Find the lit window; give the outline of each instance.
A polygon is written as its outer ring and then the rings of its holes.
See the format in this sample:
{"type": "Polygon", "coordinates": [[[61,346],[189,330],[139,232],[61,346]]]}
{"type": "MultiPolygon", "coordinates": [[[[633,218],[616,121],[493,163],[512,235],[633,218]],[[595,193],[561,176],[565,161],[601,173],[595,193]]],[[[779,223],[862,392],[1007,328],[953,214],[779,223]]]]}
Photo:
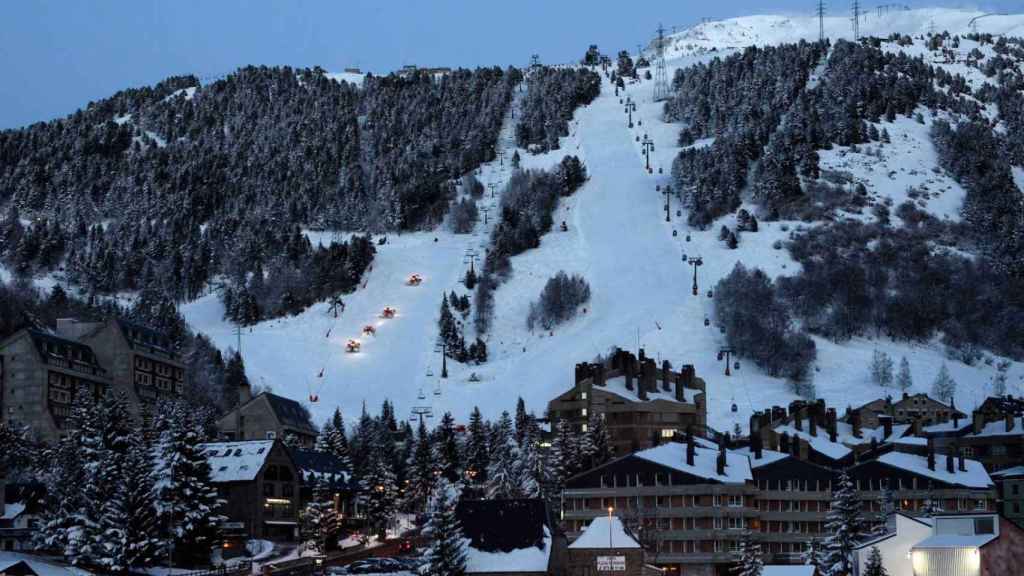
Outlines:
{"type": "Polygon", "coordinates": [[[583,432],[587,432],[588,430],[588,426],[587,424],[583,424],[581,428],[582,433],[583,432]]]}
{"type": "Polygon", "coordinates": [[[586,392],[582,392],[581,394],[581,398],[582,400],[586,400],[588,395],[587,394],[586,392]]]}
{"type": "Polygon", "coordinates": [[[581,415],[585,417],[588,416],[588,411],[586,408],[582,408],[584,409],[581,409],[581,415]]]}
{"type": "Polygon", "coordinates": [[[673,438],[675,433],[674,429],[662,429],[661,432],[661,437],[664,438],[673,438]]]}

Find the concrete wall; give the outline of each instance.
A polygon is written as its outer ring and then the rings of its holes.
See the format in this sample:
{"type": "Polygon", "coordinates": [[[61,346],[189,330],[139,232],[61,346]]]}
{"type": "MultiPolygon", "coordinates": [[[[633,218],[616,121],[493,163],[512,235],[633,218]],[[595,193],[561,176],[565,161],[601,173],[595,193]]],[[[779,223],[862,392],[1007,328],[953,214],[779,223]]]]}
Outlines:
{"type": "MultiPolygon", "coordinates": [[[[882,556],[883,565],[890,576],[914,576],[912,561],[908,556],[912,546],[931,535],[931,527],[907,518],[901,515],[896,515],[896,535],[875,544],[882,556]]],[[[863,575],[871,550],[870,546],[858,550],[855,556],[855,576],[863,575]]]]}
{"type": "Polygon", "coordinates": [[[641,549],[570,549],[568,551],[568,566],[567,575],[572,576],[641,576],[644,563],[644,555],[641,549]],[[598,556],[625,556],[626,571],[622,572],[598,572],[596,566],[596,560],[598,556]]]}

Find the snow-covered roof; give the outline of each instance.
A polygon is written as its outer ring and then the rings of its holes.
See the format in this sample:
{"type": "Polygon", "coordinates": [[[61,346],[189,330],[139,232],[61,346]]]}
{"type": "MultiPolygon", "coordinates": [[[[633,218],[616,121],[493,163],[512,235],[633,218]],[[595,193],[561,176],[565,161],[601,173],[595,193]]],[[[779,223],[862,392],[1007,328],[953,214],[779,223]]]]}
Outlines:
{"type": "Polygon", "coordinates": [[[498,551],[490,552],[471,547],[467,538],[465,574],[480,573],[535,572],[548,573],[552,539],[549,527],[543,526],[544,536],[542,547],[531,546],[523,548],[519,548],[506,552],[498,551]]]}
{"type": "Polygon", "coordinates": [[[261,469],[274,444],[274,440],[261,440],[257,441],[244,441],[205,443],[200,445],[211,468],[211,480],[216,483],[222,483],[254,480],[261,469]]]}
{"type": "Polygon", "coordinates": [[[816,568],[812,565],[764,565],[761,572],[761,576],[814,576],[816,568]]]}
{"type": "Polygon", "coordinates": [[[894,443],[898,445],[923,446],[927,446],[929,440],[926,438],[914,436],[908,436],[906,437],[898,438],[894,440],[894,443]]]}
{"type": "Polygon", "coordinates": [[[814,450],[834,460],[838,460],[844,458],[853,451],[848,447],[839,442],[838,432],[837,435],[837,442],[832,442],[826,429],[819,427],[816,436],[812,436],[807,430],[797,430],[793,425],[782,425],[775,428],[775,430],[779,435],[784,432],[792,436],[796,436],[807,442],[814,450]]]}
{"type": "Polygon", "coordinates": [[[3,513],[0,517],[0,520],[13,520],[19,516],[25,509],[25,503],[7,503],[3,509],[3,513]]]}
{"type": "MultiPolygon", "coordinates": [[[[614,394],[632,402],[642,402],[637,393],[638,379],[634,379],[634,389],[630,390],[626,388],[624,376],[619,376],[606,379],[605,386],[595,386],[594,390],[604,390],[614,394]]],[[[648,401],[663,400],[679,403],[675,396],[674,390],[667,392],[662,389],[660,380],[656,380],[658,387],[658,391],[647,393],[648,401]]],[[[685,403],[694,403],[696,394],[701,393],[699,389],[684,388],[683,389],[685,403]]]]}
{"type": "Polygon", "coordinates": [[[717,472],[717,462],[718,450],[696,447],[693,467],[686,463],[686,443],[670,442],[659,446],[636,452],[633,456],[682,472],[707,479],[730,483],[744,483],[752,478],[750,463],[746,455],[731,451],[726,451],[726,465],[724,473],[720,476],[717,472]]]}
{"type": "Polygon", "coordinates": [[[760,458],[755,458],[752,450],[748,447],[744,447],[733,450],[735,453],[747,455],[752,469],[756,469],[761,467],[785,459],[791,455],[773,450],[762,449],[762,453],[760,458]]]}
{"type": "Polygon", "coordinates": [[[627,533],[620,518],[616,516],[609,517],[605,516],[595,517],[583,532],[568,548],[575,549],[635,549],[640,548],[639,543],[627,533]]]}
{"type": "Polygon", "coordinates": [[[952,420],[923,427],[922,430],[925,433],[953,432],[962,430],[971,426],[973,421],[969,418],[964,418],[956,420],[956,423],[952,420]]]}
{"type": "Polygon", "coordinates": [[[996,477],[1007,477],[1020,475],[1024,475],[1024,465],[1021,465],[997,471],[990,474],[991,476],[996,477]]]}
{"type": "Polygon", "coordinates": [[[927,457],[899,452],[891,452],[879,456],[876,461],[898,468],[950,484],[963,486],[971,488],[987,488],[993,485],[992,480],[980,461],[964,459],[966,471],[960,471],[957,466],[952,473],[948,472],[941,457],[936,457],[936,465],[934,470],[929,469],[927,457]]]}
{"type": "Polygon", "coordinates": [[[1020,435],[1024,434],[1024,427],[1019,419],[1015,419],[1012,428],[1008,430],[1006,424],[1005,420],[1001,420],[985,424],[981,431],[974,433],[972,432],[966,436],[971,437],[1000,436],[1007,435],[1020,435]]]}
{"type": "Polygon", "coordinates": [[[85,576],[91,574],[79,568],[68,567],[42,560],[39,557],[27,554],[0,551],[0,573],[10,567],[23,561],[34,571],[41,576],[85,576]]]}
{"type": "Polygon", "coordinates": [[[911,549],[939,549],[980,547],[995,539],[997,535],[991,534],[965,535],[945,534],[940,534],[932,536],[921,541],[914,545],[911,549]]]}

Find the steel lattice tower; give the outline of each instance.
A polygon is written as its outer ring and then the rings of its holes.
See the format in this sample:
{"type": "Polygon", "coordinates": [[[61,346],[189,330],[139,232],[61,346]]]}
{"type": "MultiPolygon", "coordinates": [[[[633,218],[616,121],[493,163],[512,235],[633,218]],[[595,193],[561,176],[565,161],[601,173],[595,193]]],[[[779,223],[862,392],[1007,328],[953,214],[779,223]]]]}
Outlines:
{"type": "Polygon", "coordinates": [[[669,98],[669,90],[665,60],[664,56],[665,46],[665,41],[664,28],[660,23],[657,31],[658,35],[656,43],[656,59],[654,80],[653,101],[660,101],[669,98]]]}
{"type": "Polygon", "coordinates": [[[824,41],[825,38],[823,21],[825,13],[825,7],[824,0],[819,0],[817,6],[817,14],[819,21],[819,41],[824,41]]]}
{"type": "Polygon", "coordinates": [[[853,14],[852,20],[853,22],[853,35],[855,41],[859,40],[860,35],[859,32],[859,24],[861,9],[859,0],[853,0],[852,8],[853,14]]]}

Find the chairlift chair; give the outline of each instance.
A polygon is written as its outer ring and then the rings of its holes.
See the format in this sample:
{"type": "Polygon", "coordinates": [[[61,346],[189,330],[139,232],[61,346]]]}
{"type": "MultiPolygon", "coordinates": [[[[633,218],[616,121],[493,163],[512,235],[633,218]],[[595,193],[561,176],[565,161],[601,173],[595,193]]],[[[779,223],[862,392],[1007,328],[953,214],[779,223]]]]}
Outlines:
{"type": "Polygon", "coordinates": [[[710,319],[707,317],[705,317],[704,322],[705,327],[709,327],[710,325],[710,319]]]}
{"type": "Polygon", "coordinates": [[[316,394],[310,394],[309,399],[310,403],[317,403],[319,400],[319,396],[316,394]]]}

